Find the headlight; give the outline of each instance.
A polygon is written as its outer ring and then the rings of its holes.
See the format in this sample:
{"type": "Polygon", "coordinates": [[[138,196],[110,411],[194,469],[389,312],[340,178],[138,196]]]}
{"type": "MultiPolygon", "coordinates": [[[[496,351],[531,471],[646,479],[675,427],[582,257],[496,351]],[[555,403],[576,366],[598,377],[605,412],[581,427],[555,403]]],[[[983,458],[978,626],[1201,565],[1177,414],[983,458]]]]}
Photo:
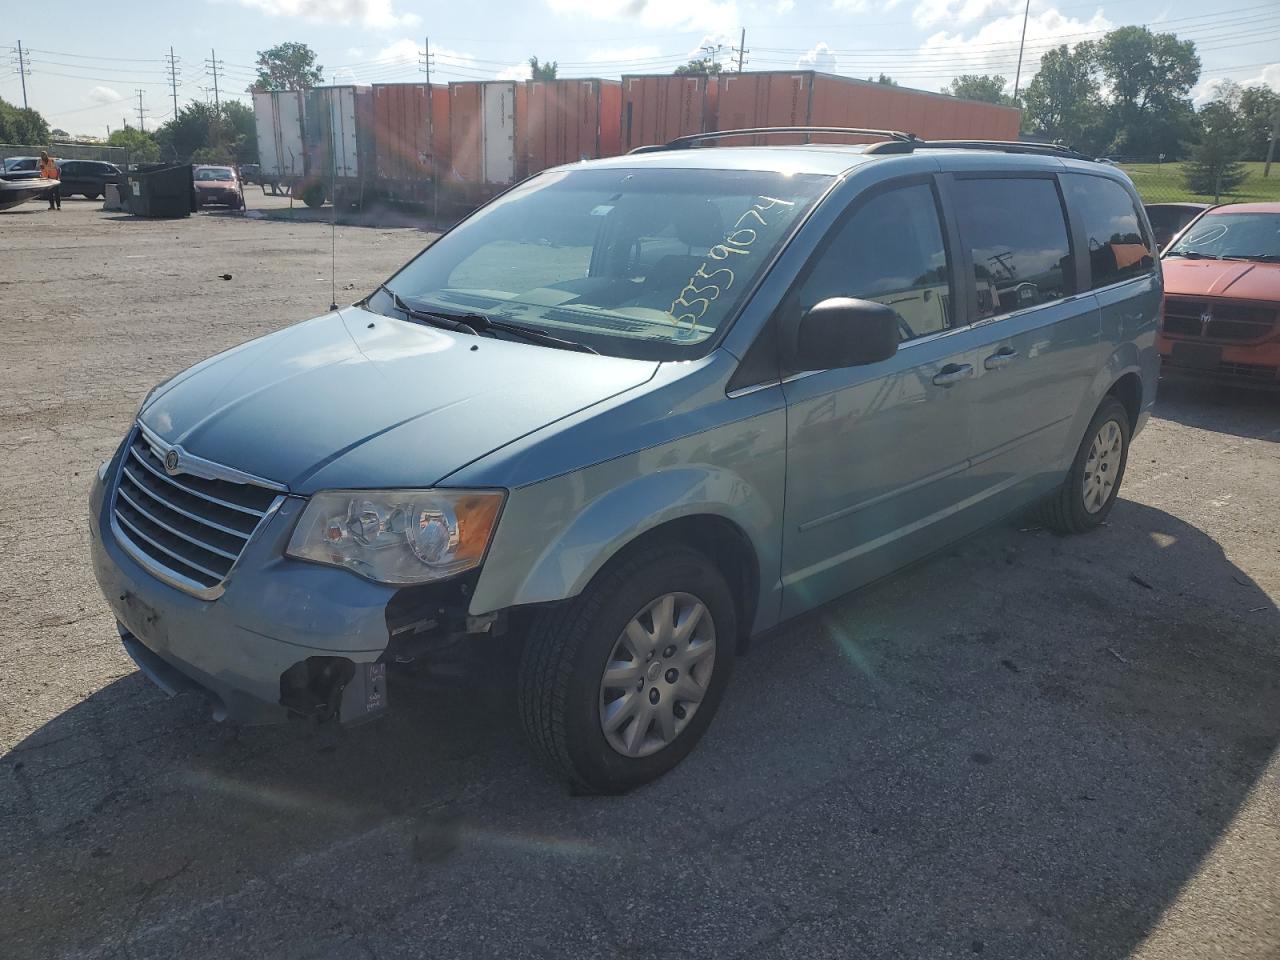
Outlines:
{"type": "Polygon", "coordinates": [[[499,491],[432,490],[343,490],[318,492],[311,498],[296,528],[286,552],[289,556],[346,568],[369,579],[387,584],[415,584],[441,579],[478,566],[486,553],[505,495],[499,491]]]}

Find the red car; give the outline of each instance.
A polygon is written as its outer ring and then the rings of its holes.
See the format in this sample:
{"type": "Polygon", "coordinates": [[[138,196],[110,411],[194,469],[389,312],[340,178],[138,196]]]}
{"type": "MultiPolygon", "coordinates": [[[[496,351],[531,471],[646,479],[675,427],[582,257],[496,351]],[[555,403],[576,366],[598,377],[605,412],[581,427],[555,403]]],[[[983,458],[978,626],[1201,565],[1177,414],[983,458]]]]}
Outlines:
{"type": "Polygon", "coordinates": [[[1158,338],[1163,373],[1191,375],[1254,386],[1280,387],[1280,202],[1223,205],[1209,209],[1190,223],[1163,253],[1164,303],[1158,338]]]}

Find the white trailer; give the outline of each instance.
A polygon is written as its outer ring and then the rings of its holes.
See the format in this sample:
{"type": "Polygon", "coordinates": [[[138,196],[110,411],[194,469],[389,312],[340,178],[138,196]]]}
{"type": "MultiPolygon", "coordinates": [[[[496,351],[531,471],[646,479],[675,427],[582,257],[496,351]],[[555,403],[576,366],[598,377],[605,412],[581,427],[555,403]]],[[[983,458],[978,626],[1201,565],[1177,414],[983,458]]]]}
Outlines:
{"type": "Polygon", "coordinates": [[[300,91],[254,92],[253,101],[259,154],[260,174],[264,190],[269,184],[276,193],[281,186],[294,184],[306,174],[306,161],[303,131],[305,118],[303,95],[300,91]]]}
{"type": "Polygon", "coordinates": [[[483,181],[490,184],[507,184],[514,181],[516,172],[515,155],[515,84],[510,82],[488,82],[481,85],[483,128],[483,181]]]}

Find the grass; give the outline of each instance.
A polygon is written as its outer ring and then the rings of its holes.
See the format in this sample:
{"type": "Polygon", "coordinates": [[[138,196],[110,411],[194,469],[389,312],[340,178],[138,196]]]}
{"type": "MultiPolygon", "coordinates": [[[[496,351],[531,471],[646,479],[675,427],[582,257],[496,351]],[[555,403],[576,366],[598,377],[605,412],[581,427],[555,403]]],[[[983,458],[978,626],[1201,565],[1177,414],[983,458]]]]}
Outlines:
{"type": "MultiPolygon", "coordinates": [[[[1181,163],[1146,164],[1126,164],[1121,167],[1132,179],[1142,199],[1147,203],[1187,201],[1213,202],[1213,196],[1192,194],[1185,186],[1181,163]]],[[[1222,202],[1280,201],[1280,162],[1273,163],[1270,177],[1263,179],[1263,162],[1249,162],[1244,164],[1249,176],[1232,194],[1221,197],[1222,202]]]]}

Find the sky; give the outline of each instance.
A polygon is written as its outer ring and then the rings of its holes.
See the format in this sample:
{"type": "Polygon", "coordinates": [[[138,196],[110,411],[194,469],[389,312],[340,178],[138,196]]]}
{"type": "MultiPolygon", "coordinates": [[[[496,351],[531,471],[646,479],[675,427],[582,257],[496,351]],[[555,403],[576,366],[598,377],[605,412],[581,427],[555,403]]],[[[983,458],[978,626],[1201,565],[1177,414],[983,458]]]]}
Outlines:
{"type": "MultiPolygon", "coordinates": [[[[1013,85],[1026,0],[475,0],[471,3],[386,0],[128,0],[106,7],[96,0],[46,0],[42,3],[14,2],[0,20],[0,97],[21,106],[23,95],[16,46],[24,49],[27,101],[55,126],[75,135],[104,135],[124,122],[139,125],[139,89],[145,128],[152,129],[174,114],[168,55],[176,56],[178,104],[213,98],[213,58],[217,59],[219,96],[244,100],[258,51],[287,40],[311,45],[330,83],[421,82],[420,54],[429,36],[433,82],[525,77],[529,55],[559,62],[561,77],[617,77],[624,73],[668,73],[709,44],[718,58],[735,68],[744,28],[747,70],[809,68],[863,78],[886,72],[904,86],[939,91],[958,73],[1000,73],[1013,85]]],[[[1021,86],[1034,74],[1041,52],[1055,45],[1093,39],[1120,25],[1141,24],[1197,41],[1204,70],[1192,98],[1204,103],[1216,82],[1229,78],[1246,85],[1266,83],[1280,92],[1280,0],[1101,0],[1030,0],[1021,86]]]]}

